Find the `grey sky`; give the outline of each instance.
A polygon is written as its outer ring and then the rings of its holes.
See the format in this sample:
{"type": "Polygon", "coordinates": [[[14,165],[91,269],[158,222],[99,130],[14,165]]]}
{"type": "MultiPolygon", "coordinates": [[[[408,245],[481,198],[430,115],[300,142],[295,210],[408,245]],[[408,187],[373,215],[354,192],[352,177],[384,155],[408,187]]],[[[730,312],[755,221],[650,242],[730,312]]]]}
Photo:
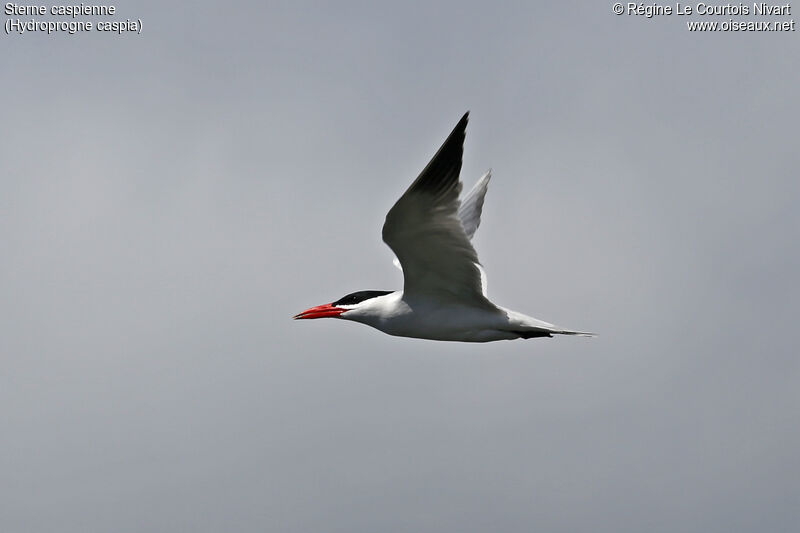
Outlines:
{"type": "Polygon", "coordinates": [[[180,6],[154,2],[117,2],[117,19],[142,18],[142,35],[2,35],[3,129],[0,147],[0,424],[0,529],[10,532],[271,531],[291,532],[452,531],[735,532],[796,530],[800,517],[800,371],[796,345],[800,227],[798,171],[798,33],[689,33],[683,17],[615,17],[610,2],[566,2],[555,5],[448,3],[223,4],[203,1],[180,6]],[[385,214],[468,108],[470,112],[463,175],[468,187],[490,166],[494,173],[476,242],[495,302],[545,320],[601,334],[595,339],[564,338],[471,345],[393,338],[361,325],[330,320],[295,323],[292,314],[359,289],[398,289],[403,281],[379,235],[385,214]]]}

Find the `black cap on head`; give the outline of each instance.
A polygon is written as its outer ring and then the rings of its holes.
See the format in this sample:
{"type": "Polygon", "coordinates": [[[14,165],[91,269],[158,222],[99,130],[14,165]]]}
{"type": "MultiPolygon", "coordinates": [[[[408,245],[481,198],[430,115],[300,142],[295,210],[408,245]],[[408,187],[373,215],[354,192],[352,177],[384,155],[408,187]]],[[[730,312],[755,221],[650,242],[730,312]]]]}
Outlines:
{"type": "Polygon", "coordinates": [[[366,290],[364,291],[360,291],[349,294],[332,303],[333,306],[346,305],[354,305],[366,300],[391,293],[394,291],[384,291],[366,290]]]}

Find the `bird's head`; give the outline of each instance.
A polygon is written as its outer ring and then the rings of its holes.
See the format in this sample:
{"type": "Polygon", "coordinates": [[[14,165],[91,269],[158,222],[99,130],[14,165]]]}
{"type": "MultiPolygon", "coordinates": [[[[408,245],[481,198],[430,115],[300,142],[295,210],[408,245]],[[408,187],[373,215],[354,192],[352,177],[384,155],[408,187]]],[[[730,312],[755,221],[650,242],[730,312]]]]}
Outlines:
{"type": "Polygon", "coordinates": [[[350,319],[360,321],[359,317],[367,312],[373,303],[373,299],[392,293],[392,291],[380,291],[369,290],[355,292],[347,295],[334,302],[310,308],[294,316],[293,319],[311,319],[332,317],[335,318],[350,319]]]}

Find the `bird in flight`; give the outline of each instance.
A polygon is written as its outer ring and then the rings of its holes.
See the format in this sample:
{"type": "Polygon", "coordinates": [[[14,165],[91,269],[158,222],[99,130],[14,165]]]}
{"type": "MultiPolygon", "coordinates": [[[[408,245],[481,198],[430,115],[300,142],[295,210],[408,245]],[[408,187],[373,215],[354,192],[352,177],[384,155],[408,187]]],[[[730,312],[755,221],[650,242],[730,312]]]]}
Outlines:
{"type": "Polygon", "coordinates": [[[593,336],[589,333],[565,329],[493,304],[486,296],[486,276],[470,240],[478,228],[491,171],[483,175],[462,201],[458,199],[463,186],[459,179],[468,115],[467,111],[429,163],[387,214],[382,233],[383,239],[396,255],[395,264],[403,271],[404,287],[399,291],[364,290],[349,294],[331,303],[313,307],[295,315],[295,319],[337,318],[363,323],[391,335],[445,341],[480,342],[571,335],[593,336]]]}

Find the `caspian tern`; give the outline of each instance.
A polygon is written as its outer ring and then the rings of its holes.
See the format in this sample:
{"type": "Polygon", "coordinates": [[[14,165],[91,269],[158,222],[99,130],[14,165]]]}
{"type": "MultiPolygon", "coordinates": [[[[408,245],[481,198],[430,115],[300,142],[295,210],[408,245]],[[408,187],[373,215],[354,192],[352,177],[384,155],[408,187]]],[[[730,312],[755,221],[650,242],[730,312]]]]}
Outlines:
{"type": "Polygon", "coordinates": [[[554,334],[591,336],[593,334],[564,329],[549,323],[495,305],[486,298],[486,277],[470,240],[478,228],[491,171],[483,175],[461,202],[458,198],[463,186],[459,179],[468,116],[467,112],[422,172],[387,214],[382,233],[383,239],[396,255],[395,263],[404,273],[404,287],[402,291],[360,291],[349,294],[334,302],[310,308],[294,316],[295,320],[331,317],[364,323],[390,335],[448,341],[481,342],[509,339],[550,337],[554,334]]]}

